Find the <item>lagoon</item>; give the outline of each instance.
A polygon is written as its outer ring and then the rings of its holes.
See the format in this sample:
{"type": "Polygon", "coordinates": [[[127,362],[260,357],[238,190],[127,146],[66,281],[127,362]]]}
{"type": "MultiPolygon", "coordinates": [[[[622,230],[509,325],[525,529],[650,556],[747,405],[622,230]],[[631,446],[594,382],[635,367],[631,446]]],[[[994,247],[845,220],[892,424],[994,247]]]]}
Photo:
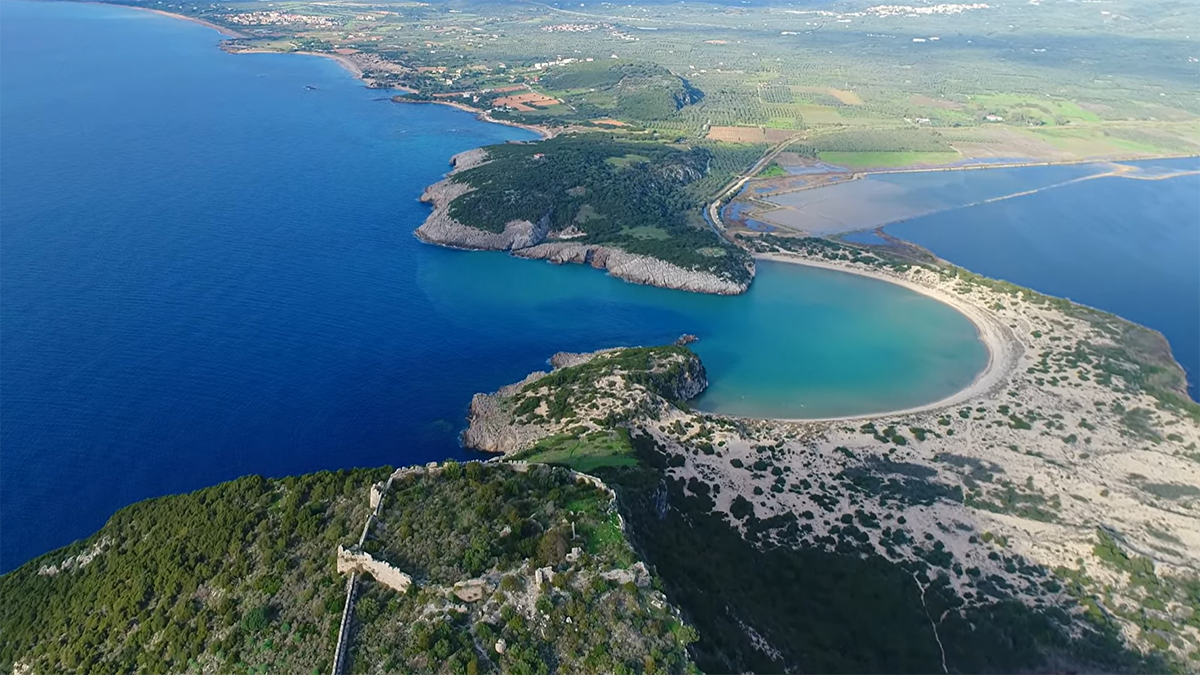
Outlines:
{"type": "Polygon", "coordinates": [[[1032,190],[1042,190],[1079,181],[1112,170],[1106,163],[1083,163],[1078,164],[967,170],[908,170],[867,174],[862,178],[823,187],[780,194],[765,200],[782,208],[762,214],[766,221],[819,236],[828,236],[861,231],[926,215],[973,207],[978,204],[1032,190]]]}
{"type": "Polygon", "coordinates": [[[283,55],[228,55],[215,48],[220,36],[201,26],[116,6],[0,0],[0,373],[0,519],[0,572],[97,529],[116,509],[143,498],[190,490],[253,472],[275,476],[355,466],[397,465],[468,456],[456,442],[472,394],[521,379],[557,351],[669,342],[685,332],[697,335],[712,387],[696,404],[705,410],[761,416],[820,417],[896,409],[938,400],[969,384],[988,359],[970,321],[951,308],[896,286],[839,272],[764,262],[749,294],[722,298],[630,285],[581,266],[556,267],[493,253],[451,251],[420,244],[411,234],[428,212],[415,198],[446,170],[450,155],[479,145],[532,138],[527,131],[478,122],[469,114],[439,106],[396,106],[323,58],[283,55]]]}
{"type": "MultiPolygon", "coordinates": [[[[1037,191],[1014,198],[939,211],[885,227],[885,233],[921,245],[940,257],[978,273],[1108,311],[1164,333],[1176,359],[1187,371],[1189,395],[1196,400],[1200,391],[1200,219],[1200,157],[1123,163],[1135,170],[1123,176],[1106,176],[1084,181],[1070,180],[1077,167],[1052,167],[954,172],[961,176],[968,173],[975,194],[1005,193],[1016,188],[1037,191]]],[[[938,194],[945,189],[945,173],[884,177],[902,185],[911,195],[938,194]]]]}

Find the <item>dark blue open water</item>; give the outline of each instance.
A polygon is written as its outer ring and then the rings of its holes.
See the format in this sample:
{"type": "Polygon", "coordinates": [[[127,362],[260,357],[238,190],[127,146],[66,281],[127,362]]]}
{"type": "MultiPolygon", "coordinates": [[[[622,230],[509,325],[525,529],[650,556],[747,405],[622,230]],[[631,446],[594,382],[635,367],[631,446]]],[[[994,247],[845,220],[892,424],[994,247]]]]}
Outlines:
{"type": "Polygon", "coordinates": [[[439,178],[453,152],[530,135],[442,107],[392,104],[319,57],[225,54],[217,49],[218,35],[201,26],[119,7],[1,0],[0,9],[0,571],[97,529],[119,507],[147,497],[194,489],[249,473],[284,475],[329,468],[406,464],[463,455],[457,441],[471,395],[523,378],[556,351],[668,342],[684,332],[695,333],[713,385],[699,404],[711,410],[774,416],[823,416],[895,409],[937,400],[968,384],[987,359],[971,323],[948,307],[890,284],[850,275],[781,264],[763,265],[750,293],[729,299],[630,285],[580,266],[556,267],[495,254],[449,251],[420,244],[410,234],[428,212],[416,199],[423,187],[439,178]]]}

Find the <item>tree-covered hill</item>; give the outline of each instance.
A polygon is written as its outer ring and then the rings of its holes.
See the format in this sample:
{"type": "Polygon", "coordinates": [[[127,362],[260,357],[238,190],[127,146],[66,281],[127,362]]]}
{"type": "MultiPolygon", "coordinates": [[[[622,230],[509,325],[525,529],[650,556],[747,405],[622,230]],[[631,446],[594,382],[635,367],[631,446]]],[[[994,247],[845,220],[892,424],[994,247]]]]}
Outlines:
{"type": "Polygon", "coordinates": [[[276,480],[250,476],[188,494],[143,501],[120,510],[92,537],[40,557],[0,578],[0,671],[11,671],[16,663],[31,667],[34,673],[290,672],[328,672],[346,589],[334,571],[333,558],[337,545],[354,543],[370,509],[365,496],[369,484],[388,475],[388,469],[320,473],[276,480]]]}
{"type": "Polygon", "coordinates": [[[462,224],[491,232],[502,232],[511,221],[537,222],[548,217],[551,235],[573,243],[605,245],[663,260],[683,268],[709,272],[736,282],[749,281],[749,255],[716,235],[704,222],[699,209],[707,196],[692,187],[707,176],[714,154],[706,148],[647,142],[630,142],[593,134],[586,137],[563,136],[533,144],[510,144],[487,147],[489,162],[454,174],[452,180],[475,188],[451,202],[449,216],[462,224]]]}
{"type": "MultiPolygon", "coordinates": [[[[145,501],[123,509],[92,537],[41,557],[0,578],[0,671],[39,673],[327,673],[332,667],[347,587],[335,564],[338,546],[355,549],[371,510],[367,491],[388,477],[387,468],[270,479],[251,476],[188,494],[145,501]]],[[[607,492],[560,468],[448,463],[437,470],[413,470],[394,480],[362,551],[410,573],[416,583],[404,594],[366,577],[359,584],[349,647],[349,672],[512,673],[588,672],[679,673],[692,670],[685,648],[695,633],[678,619],[628,545],[607,492]],[[465,599],[455,592],[464,581],[475,586],[478,594],[465,599]]]]}

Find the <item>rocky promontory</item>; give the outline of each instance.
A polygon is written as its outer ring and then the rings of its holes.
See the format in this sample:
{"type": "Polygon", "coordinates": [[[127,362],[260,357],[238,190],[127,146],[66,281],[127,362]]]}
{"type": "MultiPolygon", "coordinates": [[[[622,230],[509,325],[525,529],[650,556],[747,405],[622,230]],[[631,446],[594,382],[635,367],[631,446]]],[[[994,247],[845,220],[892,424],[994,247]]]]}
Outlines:
{"type": "Polygon", "coordinates": [[[468,429],[462,435],[463,446],[487,452],[510,454],[529,449],[542,440],[570,430],[577,435],[604,429],[647,414],[651,415],[699,395],[707,386],[706,372],[698,357],[684,346],[648,348],[617,348],[588,353],[558,353],[551,358],[552,372],[534,372],[520,382],[508,385],[491,394],[476,394],[471,401],[468,429]]]}
{"type": "Polygon", "coordinates": [[[517,220],[509,221],[502,232],[492,232],[464,224],[449,216],[450,205],[456,198],[474,191],[473,187],[455,180],[454,174],[487,162],[487,151],[481,148],[455,155],[450,162],[454,168],[446,178],[426,188],[419,200],[433,206],[432,212],[414,234],[423,242],[461,249],[508,251],[521,258],[545,260],[556,264],[575,263],[606,270],[613,276],[630,282],[686,291],[734,296],[746,291],[754,274],[753,261],[748,262],[748,274],[745,281],[735,281],[723,278],[711,272],[687,269],[655,257],[630,253],[614,246],[585,243],[572,240],[566,233],[551,232],[549,212],[536,222],[517,220]]]}
{"type": "Polygon", "coordinates": [[[545,217],[538,223],[516,220],[508,223],[503,232],[496,233],[465,225],[451,218],[448,212],[450,203],[458,197],[473,191],[471,187],[448,178],[426,188],[419,200],[433,205],[433,211],[415,232],[415,236],[423,242],[461,249],[515,251],[535,246],[547,236],[549,218],[545,217]]]}

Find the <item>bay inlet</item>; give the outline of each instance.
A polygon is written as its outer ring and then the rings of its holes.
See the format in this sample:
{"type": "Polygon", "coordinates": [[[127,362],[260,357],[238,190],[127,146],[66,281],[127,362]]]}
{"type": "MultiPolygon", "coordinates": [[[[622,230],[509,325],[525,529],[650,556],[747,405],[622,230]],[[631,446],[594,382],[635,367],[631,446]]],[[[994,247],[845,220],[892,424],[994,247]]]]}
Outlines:
{"type": "Polygon", "coordinates": [[[471,395],[523,378],[555,352],[667,343],[684,333],[696,334],[712,387],[696,404],[705,410],[766,417],[832,417],[910,407],[942,399],[972,382],[988,358],[972,323],[951,307],[892,284],[827,270],[764,262],[750,291],[741,297],[716,297],[631,285],[581,266],[557,267],[498,254],[452,251],[421,244],[411,234],[429,211],[415,198],[446,171],[450,155],[482,145],[535,138],[528,131],[480,122],[467,113],[438,106],[396,106],[384,92],[367,89],[327,58],[267,54],[229,55],[217,49],[219,34],[193,23],[112,6],[1,0],[0,5],[0,175],[0,355],[2,571],[92,531],[125,504],[153,496],[191,490],[252,472],[275,476],[357,466],[397,465],[466,456],[457,441],[471,395]]]}

